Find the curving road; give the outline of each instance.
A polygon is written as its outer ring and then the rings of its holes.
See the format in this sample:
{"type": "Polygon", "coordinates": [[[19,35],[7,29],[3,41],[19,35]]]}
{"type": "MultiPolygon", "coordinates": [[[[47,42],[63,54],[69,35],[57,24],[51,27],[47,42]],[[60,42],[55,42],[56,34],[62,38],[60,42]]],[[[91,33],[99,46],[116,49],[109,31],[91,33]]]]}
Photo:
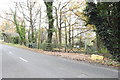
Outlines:
{"type": "Polygon", "coordinates": [[[9,46],[0,44],[0,57],[2,54],[2,77],[5,78],[118,78],[118,71],[117,69],[109,68],[102,66],[94,65],[87,63],[78,61],[70,60],[63,58],[52,56],[41,54],[27,50],[19,48],[9,46]]]}

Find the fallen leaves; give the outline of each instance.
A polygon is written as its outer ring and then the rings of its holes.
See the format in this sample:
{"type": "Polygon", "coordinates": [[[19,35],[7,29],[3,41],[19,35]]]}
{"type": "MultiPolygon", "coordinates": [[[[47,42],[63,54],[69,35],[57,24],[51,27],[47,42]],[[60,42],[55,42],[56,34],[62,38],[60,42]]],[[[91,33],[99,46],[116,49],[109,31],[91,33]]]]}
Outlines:
{"type": "Polygon", "coordinates": [[[28,49],[39,53],[42,54],[50,55],[55,56],[59,56],[65,58],[79,61],[83,61],[91,63],[96,64],[96,63],[109,66],[114,67],[120,67],[120,63],[117,62],[112,60],[113,59],[105,58],[102,60],[103,59],[98,60],[100,59],[93,60],[91,59],[91,55],[82,53],[69,53],[59,52],[45,51],[44,51],[40,49],[30,49],[30,48],[28,49]]]}
{"type": "MultiPolygon", "coordinates": [[[[111,59],[104,57],[105,58],[103,59],[97,59],[97,56],[98,56],[100,55],[95,56],[95,58],[94,56],[95,60],[93,59],[92,61],[91,56],[93,56],[88,54],[82,53],[69,53],[59,52],[45,51],[41,49],[37,49],[29,48],[25,46],[23,46],[17,45],[19,46],[15,45],[11,45],[13,46],[25,49],[29,50],[42,54],[50,55],[55,56],[59,56],[65,58],[79,61],[83,61],[95,64],[97,63],[100,64],[110,66],[119,68],[120,67],[120,63],[115,61],[114,61],[111,59]]],[[[103,57],[99,56],[101,57],[98,58],[104,58],[103,57]]]]}

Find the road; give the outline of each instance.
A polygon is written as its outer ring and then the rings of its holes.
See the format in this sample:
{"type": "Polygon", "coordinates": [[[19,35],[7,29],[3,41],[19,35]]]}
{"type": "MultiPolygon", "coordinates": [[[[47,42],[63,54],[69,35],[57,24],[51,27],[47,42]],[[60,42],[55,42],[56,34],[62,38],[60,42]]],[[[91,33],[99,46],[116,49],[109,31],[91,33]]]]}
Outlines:
{"type": "MultiPolygon", "coordinates": [[[[2,79],[2,47],[0,47],[0,80],[2,79]]],[[[0,43],[0,45],[1,45],[1,44],[0,43]]]]}
{"type": "Polygon", "coordinates": [[[0,53],[0,55],[2,54],[2,77],[5,78],[118,78],[118,71],[117,69],[109,68],[101,65],[95,65],[84,62],[76,61],[63,58],[54,56],[51,56],[34,52],[27,50],[19,48],[9,46],[0,44],[0,50],[2,53],[0,53]]]}

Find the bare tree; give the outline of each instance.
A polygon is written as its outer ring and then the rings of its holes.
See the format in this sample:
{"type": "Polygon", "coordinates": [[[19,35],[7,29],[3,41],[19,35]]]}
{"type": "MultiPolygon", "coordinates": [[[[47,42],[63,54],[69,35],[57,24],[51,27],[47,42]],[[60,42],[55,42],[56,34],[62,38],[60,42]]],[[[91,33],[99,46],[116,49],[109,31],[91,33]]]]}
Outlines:
{"type": "Polygon", "coordinates": [[[21,14],[22,14],[24,19],[28,22],[29,22],[29,28],[28,35],[30,40],[28,41],[34,43],[35,41],[35,33],[34,35],[35,29],[35,25],[37,21],[38,17],[40,14],[40,9],[41,11],[40,6],[36,7],[36,5],[41,5],[37,3],[37,1],[28,0],[25,2],[21,2],[17,3],[17,8],[21,14]]]}
{"type": "Polygon", "coordinates": [[[61,37],[62,33],[61,30],[62,32],[62,25],[63,23],[62,18],[64,14],[64,11],[63,11],[66,6],[71,2],[69,1],[66,2],[63,3],[63,5],[60,1],[58,5],[59,6],[54,6],[55,10],[55,14],[57,15],[55,17],[56,21],[56,25],[58,26],[56,26],[58,29],[58,33],[59,43],[61,46],[62,42],[62,35],[61,37]]]}
{"type": "Polygon", "coordinates": [[[53,27],[53,23],[54,21],[52,13],[53,9],[52,4],[53,6],[53,0],[49,1],[44,0],[47,10],[47,14],[49,23],[48,36],[48,41],[46,42],[51,43],[52,43],[52,39],[53,31],[52,32],[53,27]]]}

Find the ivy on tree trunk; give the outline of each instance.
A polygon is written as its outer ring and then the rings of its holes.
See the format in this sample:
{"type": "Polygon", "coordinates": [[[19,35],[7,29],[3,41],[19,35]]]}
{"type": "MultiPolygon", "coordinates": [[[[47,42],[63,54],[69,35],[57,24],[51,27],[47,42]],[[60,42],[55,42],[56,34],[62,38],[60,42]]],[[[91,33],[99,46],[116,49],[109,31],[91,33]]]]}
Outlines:
{"type": "Polygon", "coordinates": [[[52,42],[53,28],[53,23],[54,21],[52,13],[53,9],[52,4],[54,3],[52,1],[48,1],[48,2],[45,0],[44,0],[47,10],[47,14],[49,23],[48,34],[47,43],[49,44],[46,46],[48,49],[49,50],[53,49],[52,48],[51,44],[52,42]]]}
{"type": "Polygon", "coordinates": [[[104,3],[101,3],[103,2],[96,4],[95,4],[91,2],[92,3],[88,3],[88,7],[87,5],[85,12],[86,11],[85,15],[88,16],[88,23],[94,25],[95,25],[96,29],[96,33],[100,36],[100,38],[103,42],[103,43],[109,51],[113,58],[118,61],[120,62],[120,48],[119,50],[120,46],[120,40],[118,38],[119,33],[119,29],[118,29],[120,24],[119,19],[120,21],[120,14],[119,16],[120,12],[120,2],[113,2],[109,3],[111,2],[107,3],[108,2],[104,3]]]}

